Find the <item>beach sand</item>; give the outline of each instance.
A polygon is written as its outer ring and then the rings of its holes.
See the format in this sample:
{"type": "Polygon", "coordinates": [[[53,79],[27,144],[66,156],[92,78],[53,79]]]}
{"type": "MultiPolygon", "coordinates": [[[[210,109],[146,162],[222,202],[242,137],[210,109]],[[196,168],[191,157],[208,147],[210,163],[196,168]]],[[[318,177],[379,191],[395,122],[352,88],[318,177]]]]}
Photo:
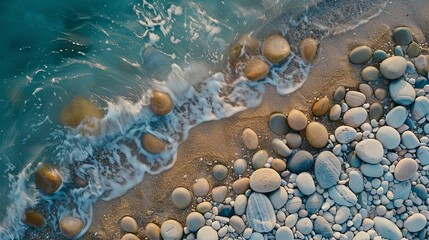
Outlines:
{"type": "MultiPolygon", "coordinates": [[[[250,151],[245,148],[241,140],[241,133],[247,127],[252,128],[258,134],[260,143],[259,149],[271,150],[271,142],[276,136],[268,129],[268,119],[273,112],[287,113],[293,108],[302,110],[312,122],[315,118],[310,113],[311,106],[316,98],[326,96],[332,98],[333,91],[341,85],[351,88],[356,88],[361,80],[360,73],[363,66],[351,64],[348,59],[348,54],[352,48],[362,44],[368,45],[373,49],[379,49],[390,50],[392,45],[385,44],[391,42],[391,29],[398,26],[409,26],[419,42],[427,41],[429,30],[429,5],[426,0],[420,0],[412,1],[402,0],[389,3],[380,15],[352,30],[336,35],[331,35],[322,39],[320,43],[317,57],[313,63],[308,79],[300,89],[286,96],[277,95],[273,87],[267,86],[262,104],[255,108],[247,110],[227,119],[203,123],[191,130],[188,139],[180,145],[177,155],[177,161],[171,169],[155,176],[146,175],[141,183],[119,198],[107,202],[99,201],[94,208],[94,221],[84,239],[120,239],[124,233],[120,231],[119,220],[126,215],[131,215],[136,219],[139,226],[138,236],[143,240],[145,235],[144,228],[147,223],[153,222],[159,224],[170,218],[175,219],[183,224],[186,217],[196,203],[184,210],[177,210],[171,204],[170,195],[175,188],[181,186],[189,189],[196,179],[203,177],[208,179],[212,187],[216,185],[211,175],[211,166],[215,163],[222,163],[229,167],[230,177],[221,183],[228,186],[229,182],[236,179],[231,168],[234,160],[241,158],[249,160],[256,150],[250,151]]],[[[328,123],[326,116],[316,121],[328,123]]],[[[336,123],[329,123],[328,130],[332,130],[336,123]]],[[[309,148],[304,142],[304,147],[309,148]]]]}

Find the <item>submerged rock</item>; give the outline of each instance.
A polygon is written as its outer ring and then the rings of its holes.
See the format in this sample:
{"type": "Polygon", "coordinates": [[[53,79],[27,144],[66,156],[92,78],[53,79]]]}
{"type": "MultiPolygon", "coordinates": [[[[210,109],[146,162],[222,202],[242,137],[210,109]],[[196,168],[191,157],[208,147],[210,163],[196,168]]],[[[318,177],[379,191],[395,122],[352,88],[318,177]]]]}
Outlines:
{"type": "Polygon", "coordinates": [[[153,91],[150,101],[150,107],[153,112],[158,115],[162,116],[167,114],[173,109],[174,105],[174,104],[169,94],[157,91],[153,91]]]}
{"type": "Polygon", "coordinates": [[[104,115],[97,105],[86,99],[81,97],[75,97],[69,104],[65,106],[60,116],[61,121],[64,125],[72,127],[76,127],[83,123],[87,128],[95,130],[99,128],[98,122],[104,115]]]}
{"type": "Polygon", "coordinates": [[[55,192],[60,188],[62,184],[62,180],[58,172],[53,168],[47,165],[43,166],[35,172],[35,179],[36,187],[46,194],[51,194],[55,192]]]}
{"type": "Polygon", "coordinates": [[[272,35],[268,37],[267,37],[264,42],[263,44],[262,51],[263,56],[269,60],[272,64],[278,63],[285,59],[290,55],[291,51],[289,44],[285,38],[279,35],[272,35]]]}
{"type": "Polygon", "coordinates": [[[59,223],[61,233],[66,237],[69,238],[73,238],[77,236],[81,231],[83,227],[83,221],[79,218],[74,217],[70,216],[66,216],[61,219],[59,223]]]}
{"type": "Polygon", "coordinates": [[[44,215],[40,212],[36,210],[33,210],[27,209],[24,214],[24,223],[28,225],[29,226],[37,228],[42,228],[44,227],[46,223],[44,215]]]}
{"type": "Polygon", "coordinates": [[[269,65],[259,58],[253,58],[253,59],[249,61],[244,69],[244,73],[247,78],[252,81],[257,81],[263,79],[268,75],[269,69],[269,65]]]}
{"type": "Polygon", "coordinates": [[[148,152],[152,154],[158,154],[164,151],[167,145],[167,143],[161,140],[153,135],[149,133],[145,133],[142,138],[142,145],[144,149],[148,152]]]}

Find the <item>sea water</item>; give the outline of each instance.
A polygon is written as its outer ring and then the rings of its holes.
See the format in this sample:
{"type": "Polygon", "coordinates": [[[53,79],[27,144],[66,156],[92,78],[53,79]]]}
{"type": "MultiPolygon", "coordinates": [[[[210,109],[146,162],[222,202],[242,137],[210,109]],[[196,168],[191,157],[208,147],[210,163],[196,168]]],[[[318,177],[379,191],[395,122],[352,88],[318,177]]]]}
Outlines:
{"type": "MultiPolygon", "coordinates": [[[[340,23],[325,21],[316,22],[308,18],[310,6],[323,7],[322,1],[239,0],[229,1],[148,1],[70,1],[64,2],[49,0],[33,2],[19,0],[0,3],[0,53],[1,101],[0,132],[1,145],[0,166],[0,239],[41,238],[40,233],[31,230],[22,223],[22,217],[26,208],[39,208],[45,215],[49,231],[42,234],[49,239],[58,239],[58,221],[62,216],[71,215],[85,220],[82,236],[92,223],[92,206],[98,200],[108,200],[119,197],[144,179],[144,174],[158,174],[174,166],[178,146],[185,140],[190,129],[203,122],[225,118],[249,108],[258,106],[262,100],[266,84],[271,84],[283,95],[293,92],[305,82],[310,66],[299,58],[296,46],[298,37],[292,32],[303,24],[314,29],[313,36],[318,38],[353,28],[380,11],[369,11],[370,6],[357,2],[354,6],[370,13],[340,23]],[[285,62],[271,67],[270,74],[264,81],[253,83],[240,76],[229,77],[227,63],[230,50],[241,35],[262,38],[271,31],[287,36],[292,46],[291,56],[285,62]],[[82,134],[78,127],[74,129],[61,125],[59,116],[64,106],[77,96],[87,98],[103,108],[105,115],[100,124],[100,134],[93,136],[82,134]],[[41,163],[49,163],[57,167],[63,181],[61,189],[53,195],[42,195],[34,185],[34,173],[41,163]],[[162,117],[155,116],[148,107],[150,94],[154,89],[169,93],[176,106],[169,115],[162,117]],[[167,151],[158,155],[151,155],[141,147],[141,136],[148,132],[168,142],[167,151]],[[88,179],[88,186],[79,189],[72,185],[75,175],[88,179]]],[[[383,1],[373,1],[374,6],[382,6],[383,1]]]]}

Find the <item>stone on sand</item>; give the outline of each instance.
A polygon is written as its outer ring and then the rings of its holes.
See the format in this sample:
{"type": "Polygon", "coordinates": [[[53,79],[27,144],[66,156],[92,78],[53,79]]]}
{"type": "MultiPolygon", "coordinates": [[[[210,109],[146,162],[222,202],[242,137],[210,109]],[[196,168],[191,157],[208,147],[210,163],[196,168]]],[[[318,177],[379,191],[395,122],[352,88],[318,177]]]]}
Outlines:
{"type": "Polygon", "coordinates": [[[192,196],[190,192],[190,191],[185,188],[181,187],[179,187],[172,191],[171,197],[172,205],[177,208],[179,209],[183,209],[187,207],[191,204],[192,200],[192,196]]]}
{"type": "Polygon", "coordinates": [[[146,235],[149,239],[150,240],[160,240],[161,238],[161,231],[160,227],[156,224],[152,223],[148,223],[145,228],[145,231],[146,235]]]}
{"type": "Polygon", "coordinates": [[[284,135],[289,132],[289,127],[287,123],[287,119],[285,115],[280,113],[275,113],[271,115],[269,121],[269,127],[271,131],[275,134],[280,136],[284,135]]]}
{"type": "Polygon", "coordinates": [[[167,143],[150,133],[145,133],[142,138],[142,144],[144,149],[148,152],[152,154],[158,154],[164,151],[167,145],[167,143]]]}
{"type": "Polygon", "coordinates": [[[362,64],[370,60],[372,56],[372,49],[367,46],[358,46],[351,51],[349,55],[349,59],[352,63],[357,64],[362,64]]]}
{"type": "Polygon", "coordinates": [[[275,64],[280,62],[285,59],[290,55],[291,51],[289,44],[286,39],[282,36],[278,35],[269,35],[265,40],[263,44],[262,51],[263,56],[267,59],[272,63],[275,64]]]}
{"type": "Polygon", "coordinates": [[[73,238],[77,236],[81,231],[83,227],[83,221],[79,218],[74,217],[70,216],[64,216],[59,222],[59,224],[60,230],[63,235],[64,236],[68,238],[73,238]]]}
{"type": "Polygon", "coordinates": [[[317,53],[318,47],[318,43],[315,39],[311,38],[305,38],[307,39],[303,39],[299,44],[299,52],[301,57],[308,63],[312,62],[315,58],[317,53]]]}
{"type": "Polygon", "coordinates": [[[324,97],[316,101],[312,107],[312,112],[314,116],[318,117],[322,116],[328,112],[330,107],[330,100],[326,97],[324,97]]]}
{"type": "Polygon", "coordinates": [[[259,144],[258,136],[257,135],[255,131],[250,128],[246,128],[243,132],[242,135],[242,139],[245,146],[247,148],[251,150],[253,150],[257,148],[259,144]]]}
{"type": "Polygon", "coordinates": [[[305,129],[305,128],[307,125],[307,118],[304,113],[299,110],[294,109],[290,111],[288,115],[288,126],[294,130],[299,131],[305,129]]]}
{"type": "Polygon", "coordinates": [[[316,122],[312,122],[307,126],[306,131],[306,138],[309,144],[313,147],[319,149],[324,148],[328,143],[328,139],[329,137],[328,132],[325,126],[320,123],[316,122]]]}
{"type": "Polygon", "coordinates": [[[178,221],[170,219],[162,223],[160,230],[161,230],[161,235],[164,240],[181,240],[183,235],[183,228],[181,224],[178,221]]]}
{"type": "Polygon", "coordinates": [[[120,222],[120,226],[123,231],[131,233],[137,233],[138,229],[138,226],[136,221],[133,217],[129,216],[126,216],[122,218],[120,222]]]}

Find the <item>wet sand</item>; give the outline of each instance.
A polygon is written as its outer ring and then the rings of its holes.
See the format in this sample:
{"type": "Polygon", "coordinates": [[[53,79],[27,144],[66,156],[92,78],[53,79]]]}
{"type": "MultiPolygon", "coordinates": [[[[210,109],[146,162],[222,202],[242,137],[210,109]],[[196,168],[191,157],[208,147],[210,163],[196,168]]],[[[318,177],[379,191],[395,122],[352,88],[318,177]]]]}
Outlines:
{"type": "MultiPolygon", "coordinates": [[[[410,27],[418,42],[427,41],[427,34],[429,30],[429,5],[426,0],[410,1],[403,0],[390,2],[382,13],[368,22],[354,29],[341,34],[328,36],[321,40],[317,57],[313,63],[308,79],[300,89],[287,96],[279,96],[272,87],[267,86],[263,102],[258,108],[249,109],[230,118],[201,124],[190,131],[189,137],[178,149],[176,164],[169,170],[157,176],[146,175],[143,181],[123,196],[108,202],[100,201],[94,206],[94,222],[84,239],[120,239],[123,234],[119,226],[119,220],[126,215],[130,215],[134,217],[139,225],[139,237],[144,239],[144,228],[147,223],[152,222],[160,224],[169,218],[176,219],[182,223],[192,209],[177,210],[170,204],[170,194],[177,187],[181,186],[189,189],[197,178],[203,177],[209,179],[211,187],[216,186],[210,174],[210,166],[217,162],[231,167],[234,160],[244,157],[247,161],[255,151],[245,149],[240,137],[243,129],[250,127],[259,135],[260,149],[271,149],[270,144],[275,135],[268,128],[268,117],[275,112],[287,113],[293,108],[299,109],[306,113],[309,119],[314,119],[310,112],[310,107],[316,98],[326,96],[331,98],[334,90],[341,85],[352,88],[356,88],[361,78],[359,73],[364,66],[349,64],[348,53],[352,48],[362,44],[368,45],[373,49],[381,49],[390,50],[392,45],[386,45],[391,39],[391,28],[404,25],[410,27]]],[[[221,183],[226,186],[234,177],[230,168],[230,177],[221,183]]],[[[324,118],[318,121],[327,122],[324,118]]],[[[423,49],[423,53],[428,50],[423,49]]]]}

